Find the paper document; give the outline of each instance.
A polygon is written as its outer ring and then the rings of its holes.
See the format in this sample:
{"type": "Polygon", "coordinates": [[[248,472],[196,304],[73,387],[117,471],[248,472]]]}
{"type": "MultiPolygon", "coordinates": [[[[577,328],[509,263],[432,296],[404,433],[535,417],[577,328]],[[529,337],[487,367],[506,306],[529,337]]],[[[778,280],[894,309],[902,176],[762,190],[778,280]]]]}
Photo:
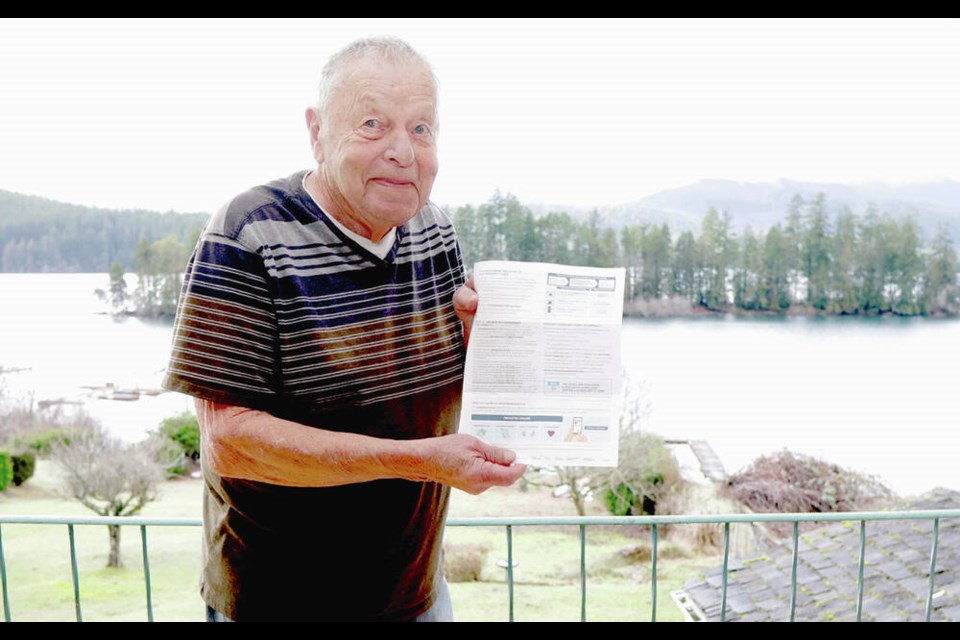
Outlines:
{"type": "Polygon", "coordinates": [[[618,462],[619,423],[622,373],[620,363],[620,345],[625,271],[621,268],[578,267],[540,263],[489,261],[475,264],[474,281],[480,300],[468,344],[460,432],[472,434],[488,442],[515,450],[520,462],[540,466],[616,466],[618,462]]]}

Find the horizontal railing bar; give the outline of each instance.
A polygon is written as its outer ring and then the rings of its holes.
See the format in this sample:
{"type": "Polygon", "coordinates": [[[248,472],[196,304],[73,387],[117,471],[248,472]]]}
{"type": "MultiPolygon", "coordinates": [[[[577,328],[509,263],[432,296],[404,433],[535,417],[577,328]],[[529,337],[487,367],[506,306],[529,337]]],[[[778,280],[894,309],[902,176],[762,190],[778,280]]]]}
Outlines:
{"type": "MultiPolygon", "coordinates": [[[[756,513],[641,516],[592,516],[520,517],[512,516],[490,517],[462,517],[448,518],[446,524],[450,526],[470,526],[609,525],[697,524],[706,523],[801,522],[834,522],[870,520],[923,520],[960,518],[960,508],[937,510],[807,513],[756,513]]],[[[198,518],[164,518],[154,517],[6,515],[0,514],[0,524],[56,524],[154,526],[202,526],[202,520],[198,518]]]]}
{"type": "Polygon", "coordinates": [[[0,523],[23,524],[109,525],[150,526],[202,526],[202,520],[198,518],[166,518],[111,516],[68,516],[6,515],[0,514],[0,523]]]}
{"type": "Polygon", "coordinates": [[[867,520],[928,520],[936,518],[960,518],[960,509],[888,512],[790,513],[776,514],[766,513],[642,516],[604,516],[518,517],[496,517],[448,518],[447,525],[452,526],[559,525],[630,525],[724,523],[783,522],[835,522],[867,520]]]}

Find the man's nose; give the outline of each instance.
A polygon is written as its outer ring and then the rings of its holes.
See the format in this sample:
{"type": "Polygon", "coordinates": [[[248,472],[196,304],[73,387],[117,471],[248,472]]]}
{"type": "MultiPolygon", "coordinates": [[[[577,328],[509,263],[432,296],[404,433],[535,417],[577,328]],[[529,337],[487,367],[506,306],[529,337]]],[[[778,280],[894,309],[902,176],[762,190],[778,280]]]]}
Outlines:
{"type": "Polygon", "coordinates": [[[409,134],[403,130],[397,128],[389,138],[386,153],[386,159],[401,166],[408,166],[413,163],[415,155],[413,143],[409,134]]]}

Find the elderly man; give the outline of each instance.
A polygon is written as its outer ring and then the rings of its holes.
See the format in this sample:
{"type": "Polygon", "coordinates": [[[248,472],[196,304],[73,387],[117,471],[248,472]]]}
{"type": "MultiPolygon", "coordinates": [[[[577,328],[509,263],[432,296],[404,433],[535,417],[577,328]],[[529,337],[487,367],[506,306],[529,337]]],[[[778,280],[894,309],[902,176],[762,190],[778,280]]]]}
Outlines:
{"type": "Polygon", "coordinates": [[[357,41],[331,58],[322,74],[319,103],[305,112],[316,168],[250,190],[233,199],[210,220],[188,265],[165,387],[195,396],[201,425],[204,474],[204,566],[200,589],[212,619],[255,620],[286,619],[431,620],[452,617],[441,568],[441,543],[450,486],[474,493],[516,481],[524,472],[512,453],[457,432],[465,343],[477,302],[477,293],[465,285],[458,243],[450,220],[428,200],[437,170],[437,87],[430,65],[406,43],[386,38],[357,41]]]}

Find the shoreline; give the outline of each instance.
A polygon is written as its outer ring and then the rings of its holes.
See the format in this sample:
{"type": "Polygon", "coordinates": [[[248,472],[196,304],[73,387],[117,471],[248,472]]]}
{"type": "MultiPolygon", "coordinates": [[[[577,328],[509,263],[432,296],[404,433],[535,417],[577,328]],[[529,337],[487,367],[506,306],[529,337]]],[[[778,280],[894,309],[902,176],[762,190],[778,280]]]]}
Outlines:
{"type": "Polygon", "coordinates": [[[702,305],[687,304],[685,307],[675,302],[663,301],[636,300],[624,303],[623,318],[634,318],[665,319],[692,317],[723,317],[727,316],[768,318],[773,317],[859,318],[867,319],[884,318],[897,318],[902,319],[917,318],[942,320],[960,318],[960,313],[902,314],[889,310],[872,313],[856,312],[831,312],[814,308],[808,305],[793,305],[781,311],[767,310],[748,310],[731,306],[723,309],[712,309],[702,305]]]}

